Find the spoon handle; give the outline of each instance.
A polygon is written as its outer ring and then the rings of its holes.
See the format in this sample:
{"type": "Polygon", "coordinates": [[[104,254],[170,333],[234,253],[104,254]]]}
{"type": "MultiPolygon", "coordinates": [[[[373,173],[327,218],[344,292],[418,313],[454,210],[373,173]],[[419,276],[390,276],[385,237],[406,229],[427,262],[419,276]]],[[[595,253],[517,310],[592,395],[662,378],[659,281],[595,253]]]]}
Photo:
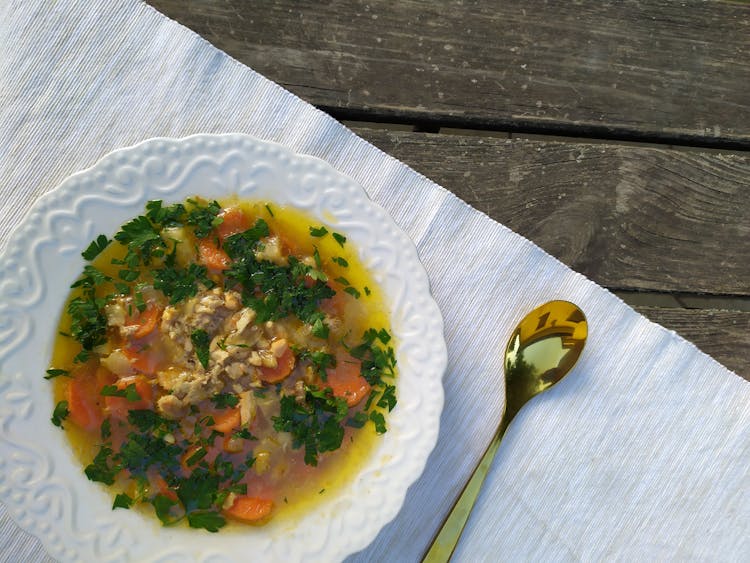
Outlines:
{"type": "Polygon", "coordinates": [[[498,448],[508,421],[507,417],[504,417],[499,428],[471,477],[425,556],[422,563],[446,563],[451,557],[460,538],[498,448]]]}

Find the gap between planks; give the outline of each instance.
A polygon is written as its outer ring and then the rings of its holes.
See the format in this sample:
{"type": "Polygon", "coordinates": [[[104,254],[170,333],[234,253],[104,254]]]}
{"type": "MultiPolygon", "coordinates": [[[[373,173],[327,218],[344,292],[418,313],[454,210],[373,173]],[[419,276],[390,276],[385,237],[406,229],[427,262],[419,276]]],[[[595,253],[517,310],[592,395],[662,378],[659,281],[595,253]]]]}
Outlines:
{"type": "Polygon", "coordinates": [[[484,129],[441,126],[435,123],[429,122],[406,123],[383,121],[366,121],[337,118],[336,112],[328,112],[344,125],[350,128],[361,127],[394,131],[402,131],[449,135],[485,137],[500,139],[524,139],[551,142],[559,142],[597,144],[604,144],[645,148],[647,147],[683,151],[717,154],[717,153],[732,154],[750,152],[750,148],[742,145],[736,147],[730,146],[717,148],[713,145],[690,144],[676,143],[674,139],[651,139],[642,141],[616,137],[597,137],[561,135],[556,133],[544,133],[525,131],[512,131],[496,129],[484,129]]]}

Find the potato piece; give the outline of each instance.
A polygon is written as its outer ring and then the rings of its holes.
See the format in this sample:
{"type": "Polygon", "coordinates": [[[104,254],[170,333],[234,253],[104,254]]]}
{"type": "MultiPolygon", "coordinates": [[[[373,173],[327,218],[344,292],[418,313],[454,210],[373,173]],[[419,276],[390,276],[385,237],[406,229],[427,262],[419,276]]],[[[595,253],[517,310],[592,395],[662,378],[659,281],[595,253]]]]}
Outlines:
{"type": "Polygon", "coordinates": [[[176,262],[179,266],[184,267],[191,263],[196,261],[197,257],[194,246],[192,242],[192,238],[185,227],[180,227],[175,226],[164,228],[161,232],[161,237],[167,244],[167,253],[171,253],[176,245],[176,252],[175,254],[176,262]]]}

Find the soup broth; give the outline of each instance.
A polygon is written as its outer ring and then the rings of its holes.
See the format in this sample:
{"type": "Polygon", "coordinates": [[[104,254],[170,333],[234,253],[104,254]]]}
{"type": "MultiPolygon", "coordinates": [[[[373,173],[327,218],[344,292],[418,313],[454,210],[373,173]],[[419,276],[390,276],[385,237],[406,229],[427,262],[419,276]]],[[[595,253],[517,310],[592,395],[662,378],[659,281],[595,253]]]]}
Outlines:
{"type": "Polygon", "coordinates": [[[88,479],[112,487],[114,510],[147,505],[165,526],[187,521],[190,526],[216,532],[230,521],[258,525],[308,510],[353,477],[386,427],[386,414],[396,405],[395,358],[383,295],[346,236],[294,209],[232,198],[218,202],[194,198],[177,204],[149,201],[143,214],[124,224],[111,241],[102,234],[83,253],[89,264],[74,284],[62,315],[48,378],[53,379],[56,404],[51,421],[64,429],[88,479]]]}

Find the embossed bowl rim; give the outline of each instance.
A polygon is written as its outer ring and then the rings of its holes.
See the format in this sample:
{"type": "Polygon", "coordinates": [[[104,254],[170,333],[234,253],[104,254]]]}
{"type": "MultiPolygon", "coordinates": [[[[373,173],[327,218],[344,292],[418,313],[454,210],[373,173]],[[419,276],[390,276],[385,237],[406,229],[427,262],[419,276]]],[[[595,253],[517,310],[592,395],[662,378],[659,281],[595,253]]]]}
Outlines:
{"type": "Polygon", "coordinates": [[[241,134],[210,135],[201,134],[179,139],[157,138],[109,153],[89,169],[74,174],[37,201],[12,236],[0,260],[0,496],[17,524],[39,538],[52,556],[63,561],[168,561],[216,561],[246,559],[249,554],[260,560],[339,560],[366,547],[399,511],[409,486],[419,477],[436,442],[443,403],[442,378],[447,361],[442,319],[414,244],[383,209],[369,199],[361,186],[319,158],[295,153],[284,146],[241,134]],[[111,496],[103,487],[86,479],[64,435],[48,421],[54,404],[49,383],[42,378],[50,358],[55,327],[70,284],[84,267],[80,253],[99,232],[111,236],[123,222],[142,212],[147,199],[178,201],[194,195],[219,198],[233,194],[297,207],[346,235],[383,290],[389,304],[399,370],[397,383],[398,405],[388,417],[389,429],[353,481],[294,524],[272,522],[265,527],[211,534],[196,529],[160,527],[151,515],[111,508],[111,496]]]}

